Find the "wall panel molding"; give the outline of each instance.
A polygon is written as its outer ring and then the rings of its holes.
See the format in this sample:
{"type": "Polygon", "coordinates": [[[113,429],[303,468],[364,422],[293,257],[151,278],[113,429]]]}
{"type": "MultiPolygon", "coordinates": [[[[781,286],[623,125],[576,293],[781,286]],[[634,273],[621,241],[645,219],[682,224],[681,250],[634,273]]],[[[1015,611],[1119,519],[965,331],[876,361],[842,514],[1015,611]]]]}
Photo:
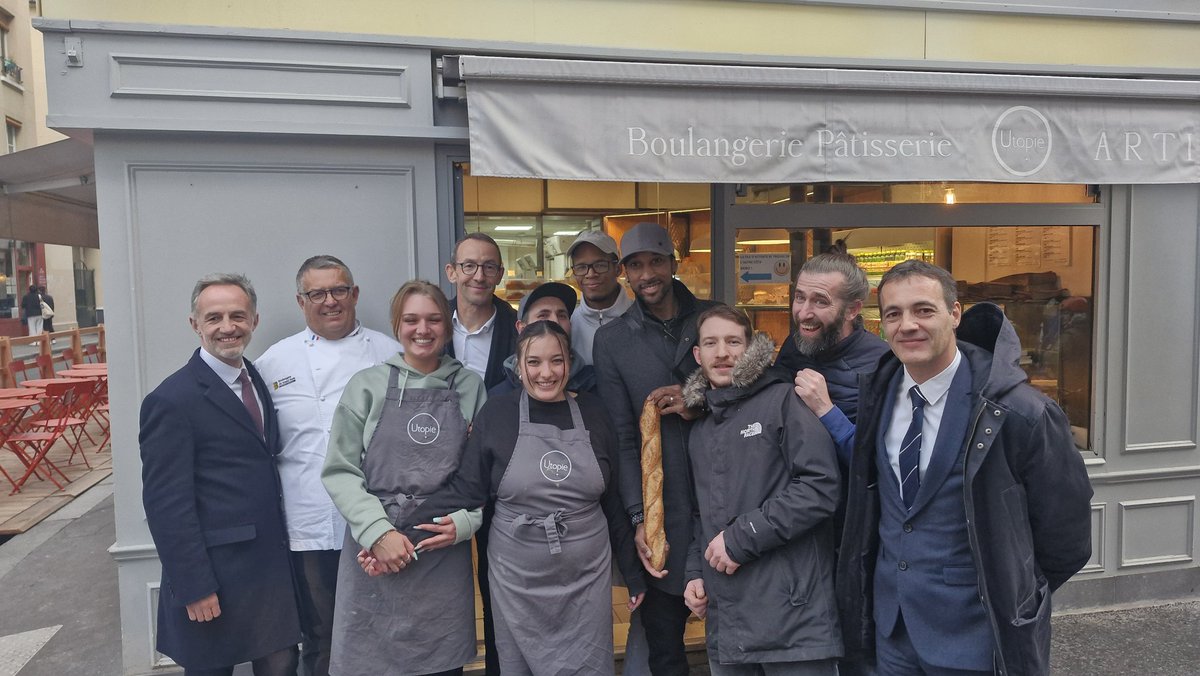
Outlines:
{"type": "Polygon", "coordinates": [[[215,101],[277,102],[316,105],[340,104],[362,106],[411,107],[410,79],[407,67],[341,63],[326,61],[294,61],[250,58],[180,57],[143,54],[113,53],[110,71],[111,96],[119,98],[167,98],[215,101]]]}
{"type": "Polygon", "coordinates": [[[1193,561],[1196,497],[1191,495],[1140,500],[1119,501],[1118,505],[1119,511],[1120,554],[1119,567],[1124,568],[1193,561]]]}
{"type": "Polygon", "coordinates": [[[1092,557],[1084,567],[1080,570],[1078,574],[1097,573],[1104,572],[1105,568],[1106,530],[1106,511],[1107,505],[1103,503],[1093,503],[1091,507],[1092,557]]]}

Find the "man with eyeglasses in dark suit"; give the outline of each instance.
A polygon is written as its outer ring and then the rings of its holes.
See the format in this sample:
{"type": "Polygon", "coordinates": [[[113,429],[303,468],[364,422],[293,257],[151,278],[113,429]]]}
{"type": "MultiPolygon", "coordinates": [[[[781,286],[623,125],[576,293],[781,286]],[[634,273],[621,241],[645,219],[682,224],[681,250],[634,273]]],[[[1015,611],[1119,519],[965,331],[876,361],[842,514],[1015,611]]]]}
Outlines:
{"type": "Polygon", "coordinates": [[[632,297],[622,288],[619,278],[622,271],[617,244],[612,237],[599,230],[586,230],[579,235],[566,252],[571,261],[571,270],[582,293],[582,301],[571,316],[571,330],[572,348],[587,364],[592,364],[593,342],[596,331],[604,324],[623,315],[633,302],[632,297]]]}
{"type": "Polygon", "coordinates": [[[454,258],[444,267],[447,278],[456,288],[456,296],[451,300],[453,337],[447,346],[447,352],[483,378],[488,389],[507,378],[503,363],[515,351],[517,314],[507,302],[495,296],[495,291],[504,274],[500,248],[493,238],[483,233],[469,233],[455,245],[454,258]]]}
{"type": "MultiPolygon", "coordinates": [[[[453,258],[445,267],[446,279],[456,286],[456,295],[450,302],[452,313],[452,341],[448,342],[447,352],[483,378],[486,387],[490,389],[507,378],[506,359],[516,352],[516,329],[517,313],[507,302],[495,296],[495,290],[504,273],[500,248],[493,238],[482,232],[468,234],[456,243],[453,258]]],[[[482,527],[476,532],[477,578],[480,590],[483,614],[486,676],[496,676],[501,672],[496,654],[494,627],[492,622],[487,560],[487,540],[493,509],[489,506],[484,509],[482,527]]]]}

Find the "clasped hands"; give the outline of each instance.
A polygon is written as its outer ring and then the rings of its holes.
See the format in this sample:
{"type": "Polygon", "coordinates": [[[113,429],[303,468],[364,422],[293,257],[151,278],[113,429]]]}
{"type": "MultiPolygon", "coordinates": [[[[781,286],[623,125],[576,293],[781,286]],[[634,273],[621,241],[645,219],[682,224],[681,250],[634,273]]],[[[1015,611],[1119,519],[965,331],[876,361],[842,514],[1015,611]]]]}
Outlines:
{"type": "Polygon", "coordinates": [[[453,545],[457,537],[456,525],[449,515],[435,518],[432,523],[415,526],[415,528],[436,534],[414,546],[408,537],[396,530],[387,531],[369,550],[365,548],[361,549],[357,556],[358,563],[367,574],[372,577],[385,574],[401,572],[411,562],[419,559],[419,553],[431,551],[453,545]]]}
{"type": "MultiPolygon", "coordinates": [[[[704,554],[705,559],[716,571],[731,575],[741,566],[729,556],[724,540],[724,532],[720,531],[709,543],[704,554]]],[[[704,619],[707,612],[708,599],[702,577],[687,581],[684,592],[684,603],[697,617],[704,619]]]]}

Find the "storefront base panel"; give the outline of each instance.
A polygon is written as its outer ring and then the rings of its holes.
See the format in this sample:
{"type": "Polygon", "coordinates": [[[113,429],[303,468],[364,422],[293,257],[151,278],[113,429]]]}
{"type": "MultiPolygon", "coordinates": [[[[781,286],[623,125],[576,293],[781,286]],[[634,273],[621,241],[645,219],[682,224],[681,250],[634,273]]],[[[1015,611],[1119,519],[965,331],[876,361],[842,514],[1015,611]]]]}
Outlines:
{"type": "Polygon", "coordinates": [[[1175,601],[1200,597],[1200,567],[1187,568],[1135,574],[1072,580],[1057,591],[1053,599],[1055,612],[1086,610],[1125,605],[1151,605],[1157,602],[1175,601]]]}

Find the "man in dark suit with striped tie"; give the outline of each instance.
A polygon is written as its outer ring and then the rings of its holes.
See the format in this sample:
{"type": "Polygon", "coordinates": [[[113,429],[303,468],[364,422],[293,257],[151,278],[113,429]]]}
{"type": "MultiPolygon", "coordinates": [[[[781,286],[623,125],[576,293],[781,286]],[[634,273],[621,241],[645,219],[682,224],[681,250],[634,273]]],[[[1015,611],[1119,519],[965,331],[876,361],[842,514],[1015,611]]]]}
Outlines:
{"type": "Polygon", "coordinates": [[[157,621],[157,649],[184,667],[186,676],[219,676],[231,674],[235,664],[252,661],[255,676],[294,676],[297,667],[300,624],[275,458],[280,450],[278,426],[268,390],[252,364],[242,356],[258,323],[255,291],[245,276],[221,274],[203,277],[193,288],[190,322],[202,345],[184,367],[167,378],[142,403],[139,437],[143,472],[143,501],[147,520],[162,566],[157,621]]]}
{"type": "Polygon", "coordinates": [[[1021,350],[1014,328],[996,305],[981,302],[964,314],[957,300],[956,282],[947,271],[922,261],[906,261],[886,272],[879,285],[880,315],[891,350],[862,389],[850,471],[847,512],[838,567],[837,590],[847,655],[876,659],[876,673],[890,675],[1046,674],[1049,667],[1051,594],[1090,559],[1090,483],[1065,416],[1059,406],[1026,383],[1018,362],[1021,350]]]}

